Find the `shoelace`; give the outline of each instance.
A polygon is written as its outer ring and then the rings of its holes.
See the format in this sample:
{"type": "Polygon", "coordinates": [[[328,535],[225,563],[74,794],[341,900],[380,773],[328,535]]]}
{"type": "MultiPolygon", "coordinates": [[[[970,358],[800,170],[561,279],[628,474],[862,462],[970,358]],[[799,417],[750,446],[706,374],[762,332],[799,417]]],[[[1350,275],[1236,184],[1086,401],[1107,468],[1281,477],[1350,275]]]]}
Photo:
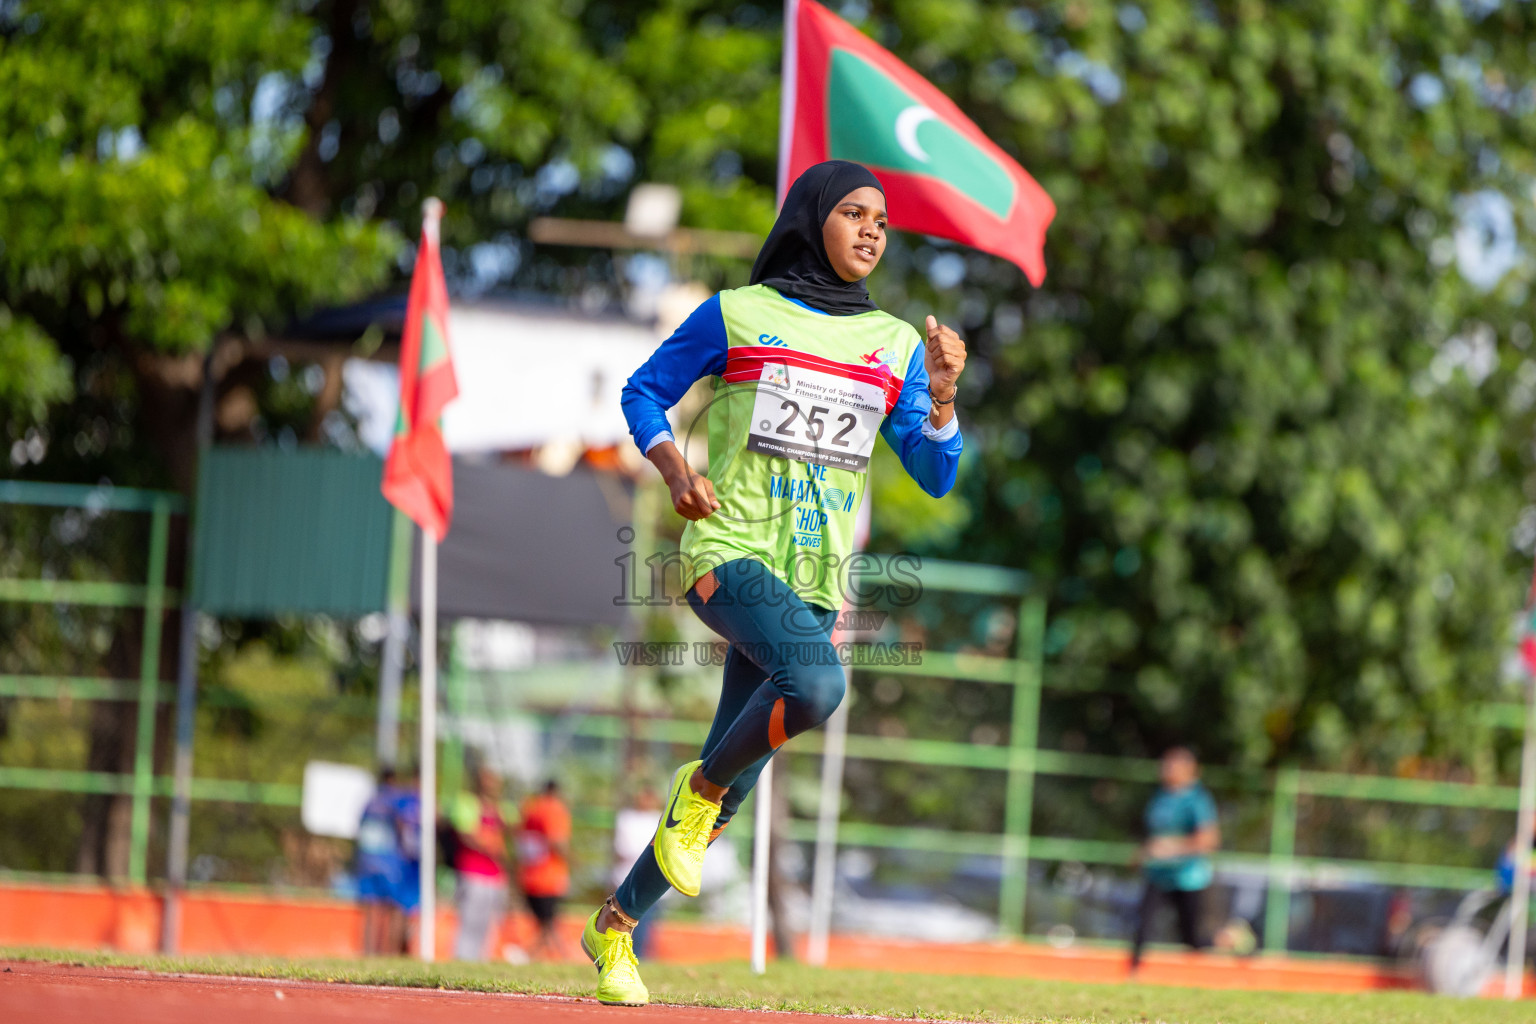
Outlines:
{"type": "Polygon", "coordinates": [[[610,976],[614,976],[619,981],[633,984],[639,982],[638,961],[634,952],[632,934],[625,932],[616,932],[607,949],[605,957],[610,976]]]}
{"type": "Polygon", "coordinates": [[[711,832],[719,810],[702,799],[697,799],[686,813],[681,824],[682,832],[682,844],[693,852],[702,854],[707,848],[711,832]]]}

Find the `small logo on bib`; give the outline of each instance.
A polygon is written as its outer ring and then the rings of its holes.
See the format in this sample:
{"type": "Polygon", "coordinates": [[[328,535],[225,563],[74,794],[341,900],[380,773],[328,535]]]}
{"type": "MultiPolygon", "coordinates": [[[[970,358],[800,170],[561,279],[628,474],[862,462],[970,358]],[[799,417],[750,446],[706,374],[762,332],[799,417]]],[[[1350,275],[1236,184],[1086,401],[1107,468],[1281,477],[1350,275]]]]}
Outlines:
{"type": "Polygon", "coordinates": [[[897,357],[894,353],[888,353],[883,346],[870,353],[860,356],[864,363],[894,377],[898,368],[897,357]]]}
{"type": "Polygon", "coordinates": [[[790,385],[786,364],[770,363],[765,365],[765,371],[760,383],[783,389],[788,389],[790,385]]]}

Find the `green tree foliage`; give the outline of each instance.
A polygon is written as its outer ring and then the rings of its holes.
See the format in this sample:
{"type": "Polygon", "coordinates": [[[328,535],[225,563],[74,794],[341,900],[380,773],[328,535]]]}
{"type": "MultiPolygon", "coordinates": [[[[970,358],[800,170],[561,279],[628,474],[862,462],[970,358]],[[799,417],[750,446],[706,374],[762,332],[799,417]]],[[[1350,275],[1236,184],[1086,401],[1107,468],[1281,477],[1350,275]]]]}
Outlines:
{"type": "MultiPolygon", "coordinates": [[[[189,482],[199,359],[218,337],[257,338],[310,306],[361,296],[383,283],[399,238],[389,226],[350,217],[321,220],[274,196],[268,184],[294,160],[292,142],[250,102],[263,79],[302,70],[308,51],[308,24],[286,5],[254,0],[209,4],[157,0],[106,4],[77,0],[43,3],[0,1],[0,428],[8,474],[185,488],[189,482]]],[[[13,609],[33,628],[7,633],[12,649],[36,654],[10,671],[132,677],[139,616],[119,613],[107,623],[107,636],[73,630],[73,645],[48,657],[56,633],[69,634],[73,611],[50,622],[44,608],[13,609]]],[[[125,868],[123,797],[85,799],[77,869],[118,874],[125,868]]],[[[130,704],[92,704],[86,769],[120,771],[132,746],[134,720],[130,704]]],[[[66,544],[64,553],[22,547],[30,569],[17,575],[72,577],[88,558],[66,544]]],[[[144,550],[139,537],[107,560],[144,550]]],[[[37,734],[31,748],[66,749],[37,734]]],[[[10,727],[23,729],[29,711],[23,708],[10,727]]],[[[174,651],[174,622],[166,646],[174,651]]]]}
{"type": "Polygon", "coordinates": [[[996,317],[975,334],[992,379],[971,394],[985,468],[968,552],[1029,567],[1051,591],[1054,672],[1113,694],[1118,744],[1144,747],[1194,737],[1223,759],[1256,764],[1292,756],[1382,764],[1466,746],[1464,708],[1494,693],[1524,570],[1509,537],[1521,513],[1532,398],[1524,308],[1530,267],[1516,266],[1485,292],[1453,260],[1468,200],[1491,193],[1508,197],[1525,232],[1532,163],[1531,14],[1524,5],[1052,3],[1020,8],[914,2],[894,5],[915,65],[954,88],[992,136],[1019,153],[1059,203],[1045,288],[1026,297],[1023,336],[1009,339],[996,317]]]}
{"type": "Polygon", "coordinates": [[[0,328],[0,408],[9,434],[19,435],[48,404],[75,395],[81,408],[104,403],[105,432],[127,417],[133,435],[117,446],[76,422],[62,440],[81,455],[132,448],[156,437],[136,419],[135,394],[163,357],[205,350],[221,331],[257,331],[315,303],[355,296],[379,285],[395,242],[389,229],[353,218],[323,224],[271,196],[262,183],[291,159],[280,133],[253,117],[248,100],[264,76],[299,72],[307,52],[307,25],[281,4],[244,0],[213,5],[177,2],[92,3],[85,0],[40,4],[9,1],[0,5],[0,328]]]}
{"type": "MultiPolygon", "coordinates": [[[[1524,3],[1295,2],[880,0],[834,6],[948,93],[1047,187],[1060,208],[1047,245],[1049,279],[1033,291],[1013,267],[930,240],[898,236],[871,286],[884,306],[913,321],[936,308],[973,347],[960,406],[970,445],[961,491],[930,529],[917,529],[935,507],[885,472],[877,542],[1029,569],[1051,599],[1050,672],[1095,695],[1052,699],[1042,725],[1047,743],[1131,753],[1191,739],[1213,759],[1256,765],[1288,759],[1388,768],[1412,757],[1480,757],[1466,710],[1494,694],[1531,540],[1521,529],[1536,376],[1523,309],[1532,268],[1516,245],[1478,245],[1476,223],[1504,216],[1516,243],[1531,229],[1533,11],[1524,3]]],[[[249,339],[296,309],[361,293],[385,280],[394,239],[414,234],[424,194],[447,199],[446,258],[455,280],[613,299],[625,268],[609,254],[535,247],[524,240],[529,219],[542,214],[615,218],[635,180],[675,181],[684,190],[686,224],[763,231],[772,217],[781,5],[720,0],[246,0],[217,4],[0,1],[0,390],[9,445],[31,461],[44,430],[53,440],[33,472],[66,479],[164,480],[168,432],[142,413],[143,396],[191,395],[174,360],[221,334],[249,339]]],[[[745,277],[740,263],[684,267],[720,285],[745,277]]]]}
{"type": "Polygon", "coordinates": [[[360,0],[327,0],[306,5],[311,59],[302,76],[290,73],[269,83],[283,122],[290,126],[301,152],[284,190],[297,204],[316,211],[337,206],[364,216],[382,215],[416,223],[420,198],[431,193],[449,199],[449,227],[470,242],[482,240],[525,217],[532,194],[551,185],[535,181],[535,172],[556,154],[572,161],[572,169],[601,177],[601,158],[615,140],[633,139],[641,130],[643,111],[634,83],[596,52],[569,5],[549,0],[508,3],[497,0],[364,2],[360,0]]]}
{"type": "MultiPolygon", "coordinates": [[[[202,665],[203,691],[195,738],[199,773],[211,778],[238,779],[300,786],[305,764],[313,760],[369,765],[373,744],[372,701],[337,693],[333,666],[350,655],[357,640],[335,623],[318,620],[306,624],[286,623],[269,637],[242,643],[234,636],[202,665]]],[[[348,850],[341,844],[307,836],[295,808],[231,804],[201,806],[192,818],[191,847],[201,859],[195,871],[204,879],[326,886],[331,873],[346,866],[348,850]]]]}
{"type": "MultiPolygon", "coordinates": [[[[872,284],[881,303],[914,321],[937,305],[973,342],[963,401],[972,457],[961,488],[970,510],[915,529],[930,505],[888,474],[878,485],[877,541],[1030,569],[1051,598],[1050,658],[1056,678],[1101,695],[1051,702],[1044,725],[1046,742],[1150,753],[1173,741],[1196,741],[1215,759],[1257,765],[1290,758],[1393,769],[1409,758],[1454,757],[1493,768],[1466,711],[1500,694],[1499,663],[1520,598],[1530,537],[1510,543],[1523,512],[1535,369],[1523,307],[1532,269],[1522,257],[1476,237],[1489,210],[1518,238],[1531,229],[1532,17],[1524,4],[985,3],[974,0],[896,0],[845,8],[845,14],[940,86],[1042,181],[1060,206],[1047,246],[1050,276],[1039,291],[997,260],[899,237],[872,284]]],[[[768,184],[761,159],[776,122],[754,99],[685,105],[717,88],[709,61],[692,61],[702,85],[676,73],[687,29],[728,38],[758,17],[740,5],[664,5],[627,35],[656,57],[649,80],[671,76],[653,131],[638,141],[648,173],[728,166],[768,184]]]]}
{"type": "Polygon", "coordinates": [[[520,239],[531,217],[556,211],[569,216],[613,217],[639,178],[678,183],[685,195],[685,219],[692,225],[766,231],[773,217],[779,55],[777,6],[647,2],[571,3],[566,0],[470,0],[448,4],[431,0],[323,0],[310,6],[312,60],[303,74],[271,79],[268,84],[301,152],[281,192],[306,210],[338,209],[408,225],[418,223],[420,198],[430,193],[446,198],[445,261],[450,275],[468,281],[480,262],[522,268],[516,283],[546,291],[572,291],[589,284],[612,296],[612,266],[607,254],[580,253],[577,267],[590,262],[598,272],[595,281],[553,252],[536,254],[520,239]]]}

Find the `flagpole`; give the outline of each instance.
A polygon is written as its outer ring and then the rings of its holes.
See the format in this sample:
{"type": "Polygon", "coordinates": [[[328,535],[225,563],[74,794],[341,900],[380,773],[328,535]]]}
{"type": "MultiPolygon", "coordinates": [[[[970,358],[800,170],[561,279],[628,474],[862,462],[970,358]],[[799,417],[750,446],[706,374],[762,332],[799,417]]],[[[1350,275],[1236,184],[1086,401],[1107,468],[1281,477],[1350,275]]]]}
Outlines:
{"type": "Polygon", "coordinates": [[[1533,833],[1536,829],[1536,675],[1526,680],[1527,713],[1522,741],[1522,767],[1518,801],[1516,839],[1513,859],[1514,869],[1511,898],[1511,926],[1503,994],[1508,999],[1519,999],[1522,995],[1525,971],[1526,939],[1531,890],[1532,854],[1533,833]]]}
{"type": "MultiPolygon", "coordinates": [[[[845,696],[826,724],[822,759],[817,831],[814,852],[806,961],[811,965],[825,967],[828,961],[831,923],[836,881],[836,861],[849,712],[853,687],[852,657],[844,666],[845,696]]],[[[854,553],[861,552],[867,546],[872,518],[872,501],[866,494],[858,510],[854,534],[854,553]]],[[[850,588],[844,595],[840,616],[858,607],[861,596],[850,588]]],[[[834,646],[849,640],[848,631],[840,627],[833,634],[834,646]]]]}
{"type": "MultiPolygon", "coordinates": [[[[437,731],[437,567],[438,541],[429,529],[423,529],[421,567],[421,609],[420,784],[421,801],[420,920],[418,952],[422,962],[435,962],[436,938],[436,836],[437,802],[436,743],[437,731]]],[[[435,247],[439,244],[440,224],[445,205],[434,196],[423,201],[423,232],[435,247]]]]}
{"type": "MultiPolygon", "coordinates": [[[[822,759],[817,830],[815,843],[806,962],[814,966],[825,967],[829,956],[830,928],[836,880],[836,860],[850,698],[846,695],[826,724],[822,759]]],[[[852,659],[844,668],[846,692],[852,693],[852,659]]],[[[846,632],[839,631],[834,637],[834,645],[846,639],[846,632]]],[[[852,606],[846,599],[842,607],[845,611],[852,606]]]]}
{"type": "Polygon", "coordinates": [[[771,837],[773,766],[771,760],[761,772],[754,791],[754,835],[752,872],[750,965],[754,974],[763,975],[766,971],[769,864],[771,837]]]}
{"type": "Polygon", "coordinates": [[[777,203],[781,205],[791,181],[789,175],[793,138],[794,114],[797,97],[797,30],[798,0],[785,0],[784,8],[783,49],[781,68],[781,99],[779,145],[777,172],[777,203]]]}
{"type": "MultiPolygon", "coordinates": [[[[751,968],[755,974],[764,974],[766,970],[769,862],[771,848],[773,771],[771,764],[761,773],[755,789],[754,832],[750,908],[751,968]]],[[[777,197],[781,204],[789,184],[788,176],[795,95],[795,24],[799,0],[784,0],[784,45],[781,69],[781,99],[777,197]]]]}
{"type": "Polygon", "coordinates": [[[428,532],[423,531],[421,557],[421,664],[420,753],[421,831],[419,956],[427,963],[435,961],[436,829],[436,810],[437,606],[437,543],[428,532]]]}

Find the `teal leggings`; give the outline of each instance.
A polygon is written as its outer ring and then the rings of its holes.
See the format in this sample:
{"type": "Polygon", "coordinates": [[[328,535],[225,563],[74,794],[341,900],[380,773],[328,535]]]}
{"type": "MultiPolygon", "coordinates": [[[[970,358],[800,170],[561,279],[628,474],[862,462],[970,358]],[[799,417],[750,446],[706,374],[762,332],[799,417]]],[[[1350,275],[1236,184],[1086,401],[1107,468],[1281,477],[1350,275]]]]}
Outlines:
{"type": "MultiPolygon", "coordinates": [[[[704,778],[727,788],[716,827],[716,836],[728,824],[778,747],[790,737],[815,727],[829,718],[844,696],[846,675],[829,640],[838,612],[804,602],[758,560],[740,559],[720,565],[688,591],[687,600],[701,620],[731,645],[725,660],[721,695],[712,726],[701,751],[704,778]]],[[[626,914],[638,918],[648,911],[670,887],[647,846],[615,893],[617,903],[626,914]]]]}

